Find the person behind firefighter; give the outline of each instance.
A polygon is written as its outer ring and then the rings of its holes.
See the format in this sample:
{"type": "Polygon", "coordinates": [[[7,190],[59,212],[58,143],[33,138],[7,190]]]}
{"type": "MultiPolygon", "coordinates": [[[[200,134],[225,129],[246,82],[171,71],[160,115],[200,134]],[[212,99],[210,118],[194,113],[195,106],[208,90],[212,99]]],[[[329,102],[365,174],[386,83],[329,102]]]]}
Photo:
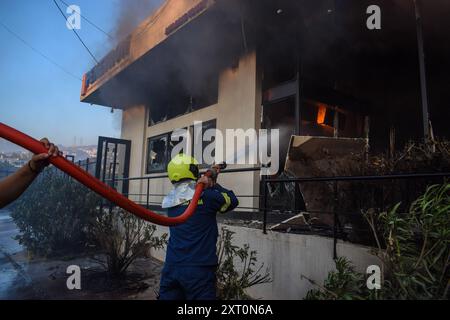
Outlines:
{"type": "MultiPolygon", "coordinates": [[[[183,224],[170,227],[170,236],[167,248],[166,257],[161,276],[159,296],[159,300],[216,300],[216,270],[218,262],[216,251],[216,245],[218,237],[218,228],[215,214],[229,212],[238,206],[238,201],[233,191],[223,188],[212,178],[205,175],[199,178],[199,171],[198,162],[193,158],[184,154],[179,154],[172,159],[168,165],[167,170],[169,178],[173,185],[172,189],[163,200],[162,207],[167,209],[169,218],[181,215],[186,209],[195,192],[196,184],[201,183],[205,184],[205,188],[198,202],[197,208],[193,215],[183,224]]],[[[213,166],[212,170],[219,172],[219,166],[213,166]]]]}

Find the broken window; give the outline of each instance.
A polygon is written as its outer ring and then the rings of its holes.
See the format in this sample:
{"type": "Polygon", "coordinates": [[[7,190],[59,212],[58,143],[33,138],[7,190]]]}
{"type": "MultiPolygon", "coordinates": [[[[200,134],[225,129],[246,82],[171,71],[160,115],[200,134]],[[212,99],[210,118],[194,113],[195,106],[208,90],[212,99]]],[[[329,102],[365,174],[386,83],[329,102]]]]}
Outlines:
{"type": "Polygon", "coordinates": [[[334,136],[334,122],[335,112],[334,108],[326,104],[314,101],[308,100],[302,101],[301,116],[301,135],[316,136],[321,136],[330,137],[334,136]]]}
{"type": "Polygon", "coordinates": [[[325,103],[311,100],[304,100],[302,103],[301,114],[301,135],[333,137],[344,137],[353,138],[362,137],[363,133],[363,125],[364,121],[363,116],[356,113],[339,107],[331,106],[325,103]]]}
{"type": "Polygon", "coordinates": [[[195,90],[192,90],[192,93],[190,103],[190,111],[195,111],[218,103],[218,97],[219,79],[217,75],[206,78],[201,87],[195,90]]]}
{"type": "Polygon", "coordinates": [[[218,75],[209,77],[206,77],[202,83],[202,84],[188,89],[186,88],[187,84],[183,83],[175,77],[168,82],[166,87],[161,88],[160,92],[156,93],[151,97],[149,102],[150,108],[150,115],[148,121],[148,125],[151,126],[174,118],[218,103],[218,75]]]}
{"type": "Polygon", "coordinates": [[[168,134],[165,134],[154,137],[148,139],[147,158],[147,168],[146,172],[147,174],[151,173],[162,172],[166,170],[167,162],[168,156],[167,158],[168,144],[169,138],[168,134]]]}
{"type": "MultiPolygon", "coordinates": [[[[197,137],[194,136],[194,126],[190,126],[189,128],[177,129],[171,132],[152,137],[148,139],[147,156],[147,165],[146,174],[165,172],[168,164],[171,159],[171,155],[174,147],[180,145],[179,151],[196,157],[200,164],[201,169],[207,167],[212,163],[203,163],[208,159],[203,159],[203,155],[205,148],[215,141],[215,134],[210,141],[205,141],[205,132],[210,129],[216,129],[216,119],[204,122],[203,121],[197,137]],[[189,140],[188,134],[193,138],[189,140]],[[195,151],[195,148],[201,148],[195,151]]],[[[215,149],[211,153],[213,158],[215,155],[215,149]]]]}

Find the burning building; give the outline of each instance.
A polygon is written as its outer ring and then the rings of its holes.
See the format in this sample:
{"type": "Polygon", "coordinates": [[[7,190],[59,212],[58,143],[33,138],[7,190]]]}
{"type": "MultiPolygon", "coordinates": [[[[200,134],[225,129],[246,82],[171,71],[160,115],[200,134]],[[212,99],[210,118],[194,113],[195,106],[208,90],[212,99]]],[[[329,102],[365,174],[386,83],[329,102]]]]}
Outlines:
{"type": "MultiPolygon", "coordinates": [[[[397,141],[401,143],[422,136],[422,123],[429,122],[422,115],[414,4],[407,1],[377,1],[382,10],[382,30],[369,30],[366,26],[368,1],[325,1],[178,0],[167,1],[127,37],[84,77],[81,100],[88,103],[123,109],[122,138],[131,141],[130,176],[138,177],[161,173],[169,160],[171,132],[178,128],[191,128],[195,121],[202,121],[204,129],[261,128],[280,129],[280,156],[283,169],[291,136],[335,137],[337,143],[344,138],[365,138],[373,149],[382,149],[388,144],[390,128],[396,128],[397,141]]],[[[430,111],[436,135],[447,136],[448,130],[441,115],[446,112],[445,97],[448,93],[441,78],[448,68],[449,41],[437,41],[445,39],[446,14],[450,10],[445,1],[439,1],[440,15],[435,3],[424,6],[424,17],[433,17],[433,23],[424,24],[429,70],[428,76],[430,111]]],[[[225,176],[224,183],[234,186],[239,194],[259,194],[259,175],[256,171],[225,176]]],[[[151,187],[153,193],[164,193],[169,185],[162,182],[151,187]]],[[[258,207],[257,200],[245,199],[246,207],[258,207]]],[[[355,148],[361,149],[361,142],[356,142],[355,148]]]]}
{"type": "MultiPolygon", "coordinates": [[[[142,23],[98,64],[84,76],[80,101],[123,110],[122,127],[122,140],[127,142],[122,156],[128,158],[117,170],[125,177],[149,177],[153,179],[119,184],[132,200],[143,202],[143,194],[155,194],[150,203],[158,203],[171,186],[168,179],[161,176],[170,160],[171,138],[175,129],[191,130],[196,121],[202,121],[202,133],[208,129],[280,129],[280,172],[296,166],[288,161],[294,159],[292,146],[307,154],[326,149],[338,158],[346,151],[384,150],[389,144],[389,138],[395,128],[397,146],[411,139],[421,139],[432,132],[435,136],[448,137],[448,104],[450,93],[448,85],[450,42],[446,30],[450,30],[450,3],[444,0],[422,1],[421,16],[415,10],[414,1],[393,0],[362,1],[326,0],[312,1],[276,0],[168,0],[142,23]],[[374,3],[381,8],[381,29],[370,30],[367,26],[367,8],[374,3]],[[426,69],[419,68],[424,60],[417,48],[422,46],[427,54],[426,69]]],[[[260,195],[260,172],[250,170],[222,175],[220,181],[240,195],[260,195]]],[[[243,210],[261,207],[257,196],[239,199],[243,210]]],[[[99,152],[99,159],[107,159],[108,139],[99,152]]],[[[314,175],[333,175],[332,169],[321,168],[314,175]]],[[[121,142],[114,139],[115,151],[121,142]]]]}

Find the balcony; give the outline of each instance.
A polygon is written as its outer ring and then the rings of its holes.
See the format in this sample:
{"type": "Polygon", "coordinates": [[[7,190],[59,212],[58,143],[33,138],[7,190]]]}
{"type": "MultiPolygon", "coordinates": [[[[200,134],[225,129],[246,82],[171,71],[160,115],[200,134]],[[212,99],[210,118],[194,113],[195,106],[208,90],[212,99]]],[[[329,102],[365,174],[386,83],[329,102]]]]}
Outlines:
{"type": "Polygon", "coordinates": [[[114,49],[110,52],[94,67],[84,75],[80,100],[87,103],[122,108],[134,104],[144,102],[147,94],[143,93],[149,84],[159,80],[154,75],[164,70],[157,70],[160,61],[168,52],[162,48],[168,45],[171,39],[188,24],[192,25],[194,21],[205,13],[209,8],[215,4],[215,0],[180,0],[178,1],[168,1],[159,8],[153,15],[148,18],[114,49]]]}

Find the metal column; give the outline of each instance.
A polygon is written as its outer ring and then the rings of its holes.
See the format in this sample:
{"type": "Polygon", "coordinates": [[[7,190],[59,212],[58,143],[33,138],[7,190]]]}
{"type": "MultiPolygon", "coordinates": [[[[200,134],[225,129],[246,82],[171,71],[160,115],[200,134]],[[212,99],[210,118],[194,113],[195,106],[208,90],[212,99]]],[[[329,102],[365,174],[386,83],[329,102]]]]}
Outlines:
{"type": "Polygon", "coordinates": [[[425,140],[428,140],[430,132],[429,125],[428,97],[427,90],[426,70],[425,59],[422,19],[419,0],[412,0],[414,1],[416,20],[417,37],[418,45],[418,51],[420,71],[421,99],[422,97],[422,116],[424,135],[425,140]]]}

